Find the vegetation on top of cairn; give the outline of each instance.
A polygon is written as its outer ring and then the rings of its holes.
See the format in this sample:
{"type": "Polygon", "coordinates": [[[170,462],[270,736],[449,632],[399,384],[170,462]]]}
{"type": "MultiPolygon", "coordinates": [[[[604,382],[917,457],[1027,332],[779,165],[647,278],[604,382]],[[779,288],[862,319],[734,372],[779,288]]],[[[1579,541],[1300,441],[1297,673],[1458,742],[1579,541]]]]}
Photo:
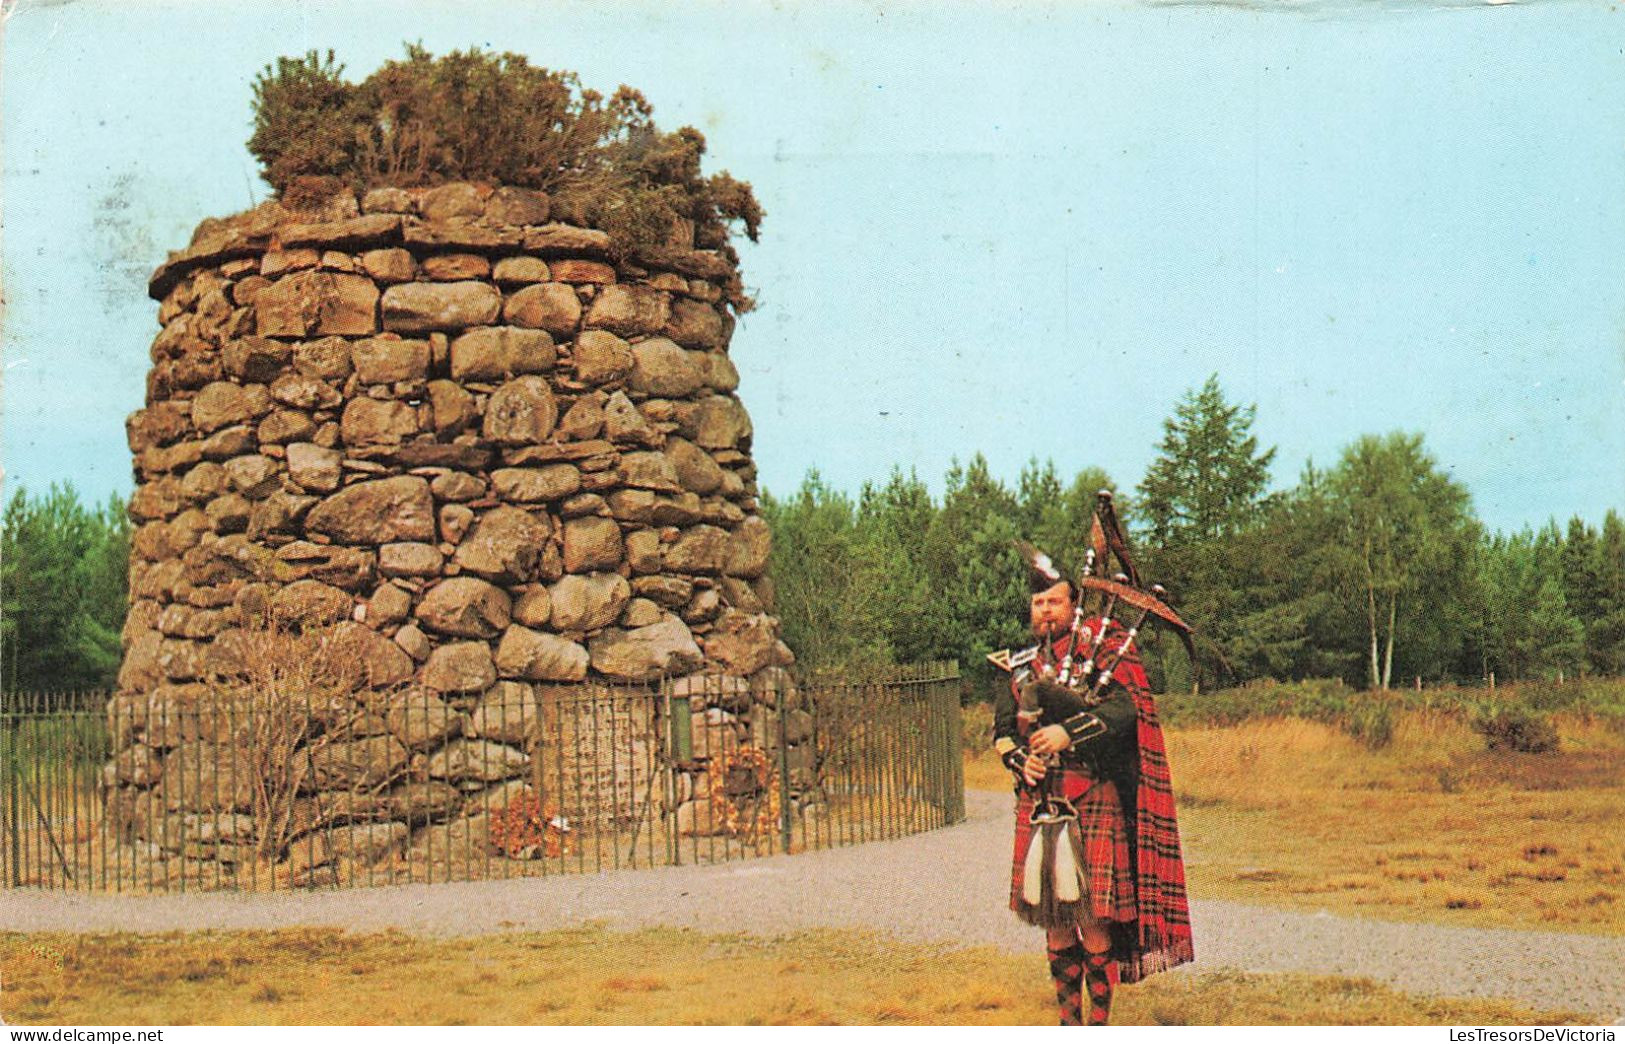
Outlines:
{"type": "Polygon", "coordinates": [[[623,85],[608,97],[581,86],[577,74],[532,66],[523,55],[468,49],[436,57],[419,45],[407,44],[404,59],[389,61],[358,84],[345,80],[332,52],[277,58],[254,81],[254,132],[247,146],[261,163],[263,176],[281,195],[297,188],[303,180],[336,178],[360,192],[373,187],[417,187],[467,180],[547,191],[562,218],[601,229],[634,246],[666,246],[674,230],[692,225],[694,246],[728,252],[730,229],[737,224],[755,242],[764,215],[749,185],[723,172],[701,175],[705,137],[691,126],[664,132],[652,121],[652,107],[641,93],[623,85]]]}

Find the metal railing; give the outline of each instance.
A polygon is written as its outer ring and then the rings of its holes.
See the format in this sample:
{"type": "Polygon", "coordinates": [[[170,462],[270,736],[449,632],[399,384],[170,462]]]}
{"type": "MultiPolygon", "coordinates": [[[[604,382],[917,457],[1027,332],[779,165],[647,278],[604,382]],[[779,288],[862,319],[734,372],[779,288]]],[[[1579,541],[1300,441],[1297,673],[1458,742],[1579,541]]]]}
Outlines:
{"type": "Polygon", "coordinates": [[[96,692],[0,693],[0,886],[138,892],[195,889],[264,890],[483,879],[712,862],[895,838],[961,821],[964,816],[957,666],[947,663],[881,669],[843,678],[685,678],[638,686],[500,683],[481,695],[442,695],[418,686],[340,699],[283,693],[272,703],[242,700],[229,689],[192,686],[133,696],[96,692]]]}

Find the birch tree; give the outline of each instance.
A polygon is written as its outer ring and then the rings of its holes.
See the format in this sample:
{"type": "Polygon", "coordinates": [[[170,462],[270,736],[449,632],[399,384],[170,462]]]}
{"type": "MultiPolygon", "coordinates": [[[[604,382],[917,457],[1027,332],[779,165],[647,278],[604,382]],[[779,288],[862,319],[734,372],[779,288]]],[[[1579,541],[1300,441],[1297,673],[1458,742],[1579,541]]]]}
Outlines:
{"type": "Polygon", "coordinates": [[[1465,582],[1477,533],[1467,491],[1441,471],[1423,447],[1421,434],[1392,433],[1384,436],[1363,436],[1345,450],[1329,478],[1335,508],[1342,518],[1341,573],[1347,590],[1359,599],[1366,624],[1367,678],[1371,688],[1391,688],[1396,651],[1403,623],[1421,624],[1430,613],[1444,611],[1455,588],[1465,582]]]}

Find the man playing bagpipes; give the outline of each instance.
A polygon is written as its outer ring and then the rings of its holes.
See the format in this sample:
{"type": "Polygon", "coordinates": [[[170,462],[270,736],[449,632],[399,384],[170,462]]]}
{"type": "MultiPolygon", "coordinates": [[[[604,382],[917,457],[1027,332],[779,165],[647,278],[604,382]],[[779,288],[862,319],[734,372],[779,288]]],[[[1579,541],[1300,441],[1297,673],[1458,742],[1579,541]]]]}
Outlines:
{"type": "Polygon", "coordinates": [[[1158,615],[1188,636],[1189,629],[1157,594],[1141,591],[1108,494],[1103,491],[1085,568],[1077,585],[1064,578],[1043,553],[1022,544],[1031,571],[1031,625],[1038,645],[1020,653],[998,652],[989,659],[1012,673],[1008,695],[1001,691],[995,710],[995,749],[1016,779],[1017,797],[1010,908],[1025,921],[1047,929],[1048,956],[1063,1025],[1106,1024],[1114,987],[1194,959],[1175,811],[1162,733],[1134,640],[1150,615],[1158,615]],[[1091,576],[1096,561],[1104,567],[1110,552],[1117,552],[1125,571],[1109,581],[1091,576]],[[1138,619],[1127,629],[1111,617],[1119,606],[1138,607],[1138,619]],[[1100,598],[1099,611],[1090,616],[1083,607],[1091,596],[1100,598]],[[1112,530],[1109,547],[1099,519],[1103,514],[1112,530]]]}

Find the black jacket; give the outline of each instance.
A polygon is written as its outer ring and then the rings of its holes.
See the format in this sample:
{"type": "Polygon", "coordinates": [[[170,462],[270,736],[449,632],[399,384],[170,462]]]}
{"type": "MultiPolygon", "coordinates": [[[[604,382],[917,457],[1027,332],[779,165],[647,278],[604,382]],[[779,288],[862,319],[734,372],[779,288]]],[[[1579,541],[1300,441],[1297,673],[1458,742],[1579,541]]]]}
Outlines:
{"type": "Polygon", "coordinates": [[[1042,712],[1035,727],[1057,724],[1080,724],[1079,714],[1091,714],[1099,723],[1105,731],[1077,742],[1062,755],[1062,764],[1085,769],[1096,779],[1115,778],[1134,771],[1138,765],[1137,712],[1131,694],[1115,681],[1109,686],[1106,699],[1094,707],[1086,707],[1080,693],[1052,682],[1041,682],[1025,672],[1013,677],[1010,687],[1002,687],[995,702],[994,737],[996,747],[1004,747],[999,739],[1007,739],[1019,748],[1025,748],[1028,742],[1018,731],[1016,693],[1025,686],[1035,686],[1042,712]]]}

